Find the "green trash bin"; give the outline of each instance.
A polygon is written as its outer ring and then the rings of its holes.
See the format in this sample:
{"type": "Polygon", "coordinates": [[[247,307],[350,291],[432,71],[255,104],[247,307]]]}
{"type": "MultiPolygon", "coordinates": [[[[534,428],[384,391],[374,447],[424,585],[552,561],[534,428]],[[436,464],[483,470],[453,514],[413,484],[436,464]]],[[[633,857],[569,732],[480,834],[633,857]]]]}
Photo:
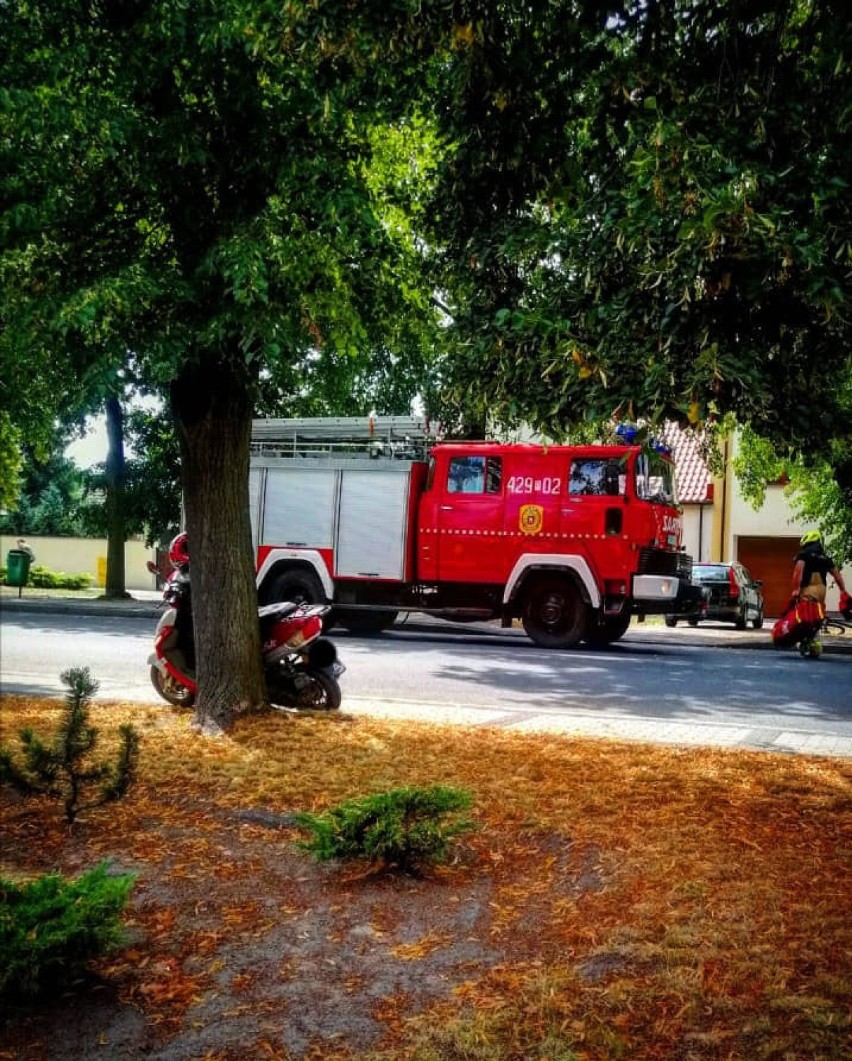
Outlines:
{"type": "Polygon", "coordinates": [[[28,580],[31,562],[31,557],[29,553],[20,549],[10,549],[7,555],[6,585],[19,588],[19,597],[21,594],[21,590],[26,584],[28,580]]]}

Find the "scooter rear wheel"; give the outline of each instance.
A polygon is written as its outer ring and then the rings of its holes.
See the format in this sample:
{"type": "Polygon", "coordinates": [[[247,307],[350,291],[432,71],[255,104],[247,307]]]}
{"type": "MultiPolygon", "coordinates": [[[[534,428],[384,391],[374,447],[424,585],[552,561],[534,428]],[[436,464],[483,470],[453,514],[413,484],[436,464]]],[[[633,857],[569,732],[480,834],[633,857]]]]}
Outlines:
{"type": "Polygon", "coordinates": [[[150,674],[152,683],[158,694],[165,700],[176,707],[191,708],[194,704],[195,696],[193,692],[177,682],[170,676],[164,677],[158,667],[151,665],[150,674]]]}
{"type": "Polygon", "coordinates": [[[291,707],[299,710],[330,711],[339,709],[342,697],[339,684],[335,678],[321,671],[308,668],[299,671],[300,687],[295,689],[288,684],[286,688],[269,681],[269,692],[271,703],[285,707],[291,707]]]}

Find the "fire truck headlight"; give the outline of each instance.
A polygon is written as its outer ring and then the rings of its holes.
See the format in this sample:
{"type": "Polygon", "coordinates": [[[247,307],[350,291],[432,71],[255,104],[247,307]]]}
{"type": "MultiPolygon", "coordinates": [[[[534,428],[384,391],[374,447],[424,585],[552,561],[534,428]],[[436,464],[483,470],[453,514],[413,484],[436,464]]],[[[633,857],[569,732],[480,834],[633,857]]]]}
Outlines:
{"type": "Polygon", "coordinates": [[[660,587],[662,595],[665,597],[672,597],[676,596],[677,590],[677,582],[670,579],[664,579],[661,583],[660,587]]]}

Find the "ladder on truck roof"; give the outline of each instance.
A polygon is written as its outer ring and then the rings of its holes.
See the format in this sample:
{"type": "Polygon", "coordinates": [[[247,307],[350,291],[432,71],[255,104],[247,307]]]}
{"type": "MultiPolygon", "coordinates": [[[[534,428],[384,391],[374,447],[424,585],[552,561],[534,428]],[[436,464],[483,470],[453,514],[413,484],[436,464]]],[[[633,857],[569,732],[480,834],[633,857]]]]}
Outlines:
{"type": "Polygon", "coordinates": [[[425,458],[428,450],[440,435],[425,416],[383,416],[373,415],[363,417],[335,417],[254,419],[252,423],[251,452],[259,456],[305,457],[312,456],[346,456],[416,460],[425,458]]]}

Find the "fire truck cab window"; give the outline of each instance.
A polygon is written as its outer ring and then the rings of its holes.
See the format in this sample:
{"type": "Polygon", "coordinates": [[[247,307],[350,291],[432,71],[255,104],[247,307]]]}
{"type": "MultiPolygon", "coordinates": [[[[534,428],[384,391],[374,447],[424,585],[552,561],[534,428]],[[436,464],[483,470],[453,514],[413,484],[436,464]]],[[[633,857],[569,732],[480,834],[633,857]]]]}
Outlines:
{"type": "Polygon", "coordinates": [[[502,486],[502,462],[500,458],[477,456],[455,457],[450,459],[448,473],[447,490],[452,493],[475,494],[500,494],[502,486]]]}
{"type": "Polygon", "coordinates": [[[677,503],[673,465],[658,453],[652,451],[641,453],[635,463],[635,485],[637,497],[644,500],[673,505],[677,503]]]}
{"type": "Polygon", "coordinates": [[[569,495],[615,496],[624,493],[626,481],[623,469],[617,461],[594,458],[579,458],[571,462],[568,484],[569,495]]]}

